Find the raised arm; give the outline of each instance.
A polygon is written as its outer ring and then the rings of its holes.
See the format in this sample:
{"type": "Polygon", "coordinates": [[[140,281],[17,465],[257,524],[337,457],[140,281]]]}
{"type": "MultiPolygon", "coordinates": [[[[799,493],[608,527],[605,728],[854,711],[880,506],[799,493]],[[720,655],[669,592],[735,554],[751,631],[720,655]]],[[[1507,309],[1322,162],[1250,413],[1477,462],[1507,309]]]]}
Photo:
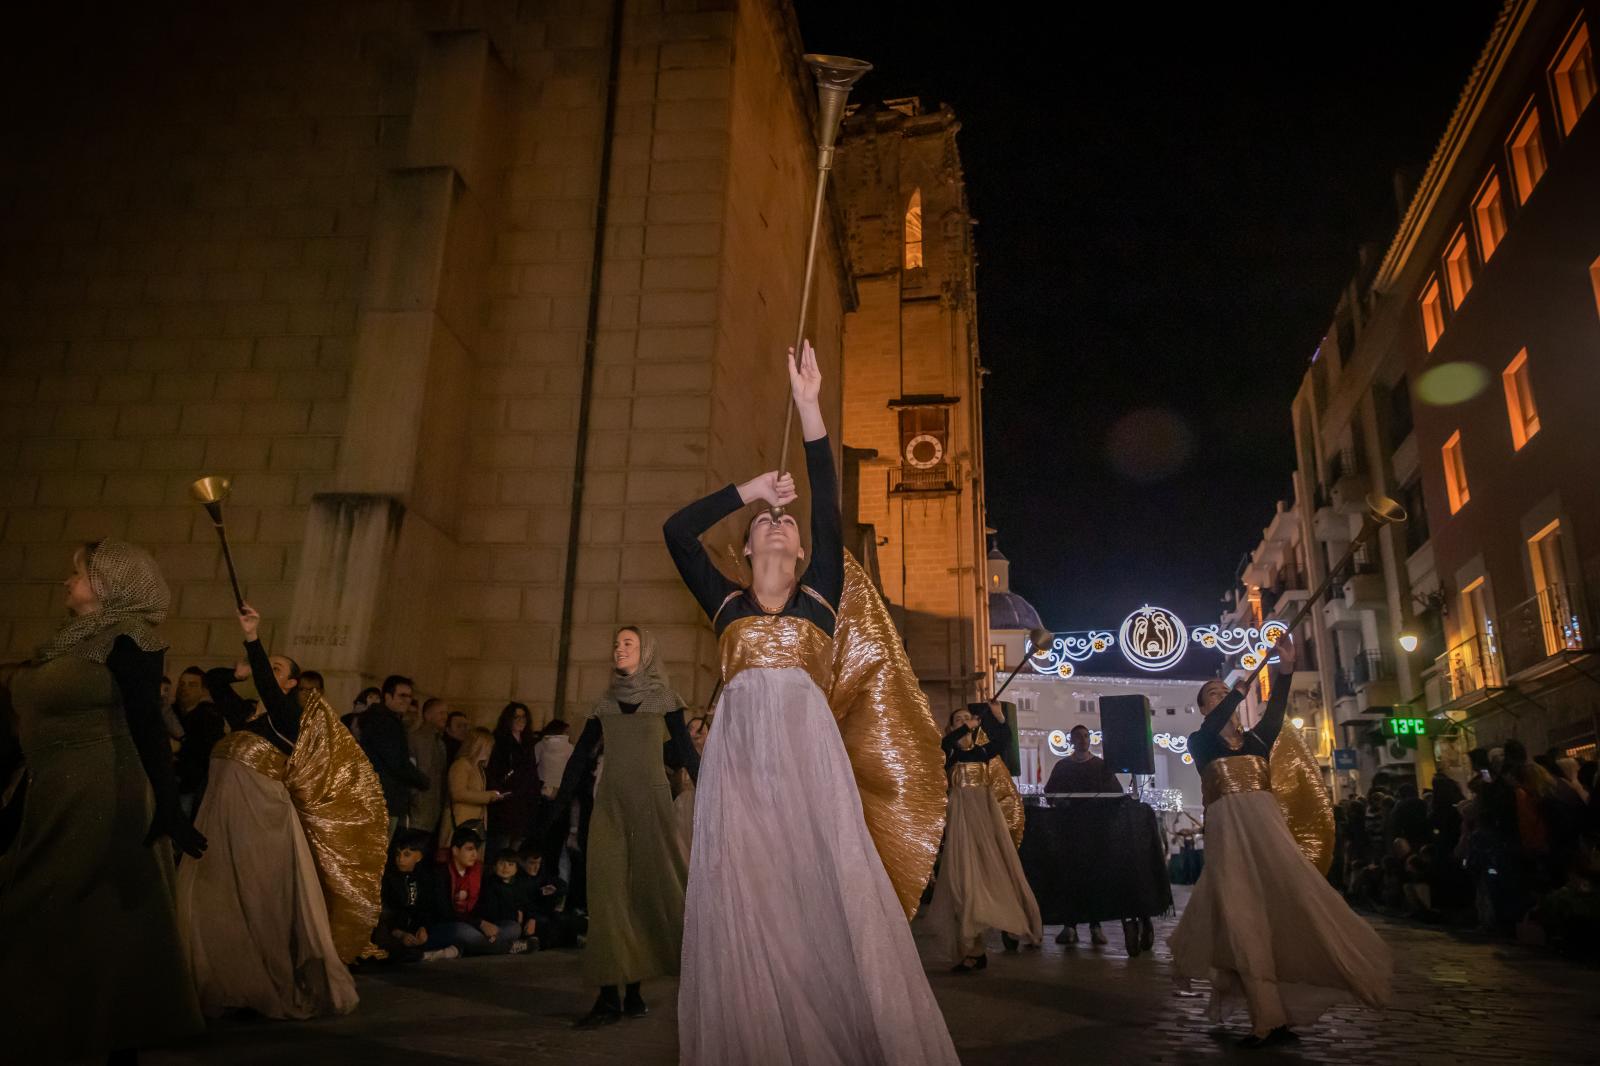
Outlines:
{"type": "Polygon", "coordinates": [[[843,553],[838,485],[825,423],[820,408],[821,375],[814,350],[809,342],[804,342],[798,357],[791,350],[788,362],[793,399],[801,422],[811,494],[811,557],[801,581],[824,597],[835,610],[839,607],[843,588],[843,553]]]}
{"type": "Polygon", "coordinates": [[[974,705],[976,712],[980,719],[987,738],[985,750],[990,757],[1003,755],[1009,744],[1009,727],[995,711],[992,705],[986,702],[974,705]]]}
{"type": "Polygon", "coordinates": [[[1244,699],[1244,693],[1237,688],[1228,693],[1205,717],[1197,732],[1211,736],[1217,736],[1244,699]]]}
{"type": "Polygon", "coordinates": [[[731,484],[682,508],[667,519],[663,527],[663,534],[669,552],[685,584],[697,600],[708,618],[713,616],[729,594],[738,588],[710,559],[700,539],[703,533],[725,517],[741,508],[745,504],[738,487],[731,484]]]}
{"type": "Polygon", "coordinates": [[[1287,705],[1297,651],[1292,640],[1285,638],[1275,648],[1277,661],[1273,667],[1273,681],[1269,698],[1261,719],[1253,731],[1270,751],[1281,730],[1287,705]]]}

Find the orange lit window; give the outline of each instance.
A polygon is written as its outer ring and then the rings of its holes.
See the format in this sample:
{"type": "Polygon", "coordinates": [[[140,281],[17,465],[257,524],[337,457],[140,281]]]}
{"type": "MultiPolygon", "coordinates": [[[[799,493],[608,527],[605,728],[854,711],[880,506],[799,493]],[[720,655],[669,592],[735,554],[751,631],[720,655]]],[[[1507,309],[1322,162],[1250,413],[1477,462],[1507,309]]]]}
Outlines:
{"type": "Polygon", "coordinates": [[[1419,300],[1427,348],[1431,351],[1444,331],[1444,321],[1439,284],[1437,278],[1430,278],[1426,284],[1419,300]]]}
{"type": "Polygon", "coordinates": [[[1600,258],[1597,258],[1591,265],[1590,270],[1591,282],[1596,301],[1597,309],[1597,313],[1600,313],[1600,258]]]}
{"type": "Polygon", "coordinates": [[[1547,169],[1547,162],[1537,108],[1530,102],[1508,143],[1513,178],[1519,204],[1525,202],[1547,169]]]}
{"type": "Polygon", "coordinates": [[[1481,260],[1487,262],[1503,238],[1507,228],[1504,206],[1498,174],[1491,173],[1479,190],[1474,202],[1474,218],[1481,260]]]}
{"type": "Polygon", "coordinates": [[[1447,248],[1445,255],[1445,268],[1451,300],[1452,308],[1459,307],[1472,286],[1472,277],[1469,246],[1464,229],[1459,229],[1447,248]]]}
{"type": "Polygon", "coordinates": [[[1443,465],[1450,510],[1453,515],[1470,500],[1461,446],[1461,436],[1458,429],[1444,444],[1442,450],[1443,465]]]}
{"type": "Polygon", "coordinates": [[[1528,368],[1527,349],[1522,349],[1506,368],[1502,375],[1514,448],[1519,451],[1539,430],[1540,424],[1533,396],[1528,368]]]}
{"type": "Polygon", "coordinates": [[[1569,133],[1597,92],[1595,67],[1587,29],[1581,18],[1569,34],[1566,42],[1550,70],[1556,105],[1563,133],[1569,133]]]}
{"type": "Polygon", "coordinates": [[[922,233],[922,203],[920,188],[913,191],[904,219],[905,261],[905,270],[918,269],[924,267],[922,233]]]}

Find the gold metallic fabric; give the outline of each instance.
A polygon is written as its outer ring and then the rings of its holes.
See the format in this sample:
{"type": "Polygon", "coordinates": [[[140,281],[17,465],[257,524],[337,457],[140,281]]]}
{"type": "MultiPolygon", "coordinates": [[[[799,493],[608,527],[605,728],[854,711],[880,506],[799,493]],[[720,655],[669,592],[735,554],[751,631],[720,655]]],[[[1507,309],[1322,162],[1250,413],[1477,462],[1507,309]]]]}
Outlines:
{"type": "Polygon", "coordinates": [[[1250,791],[1267,791],[1270,786],[1269,768],[1267,760],[1255,755],[1237,755],[1214,759],[1206,765],[1202,774],[1202,796],[1204,805],[1208,807],[1225,796],[1250,791]]]}
{"type": "MultiPolygon", "coordinates": [[[[984,788],[991,792],[1005,820],[1014,845],[1020,847],[1023,837],[1025,818],[1022,802],[1014,780],[1002,759],[997,756],[985,763],[956,762],[951,769],[950,782],[952,788],[984,788]]],[[[981,734],[978,742],[982,744],[981,734]]]]}
{"type": "Polygon", "coordinates": [[[387,851],[387,812],[378,778],[369,761],[322,695],[301,692],[302,716],[294,753],[289,759],[285,782],[299,816],[317,866],[335,945],[342,962],[354,962],[366,946],[379,914],[381,878],[387,851]]]}
{"type": "Polygon", "coordinates": [[[1331,864],[1334,839],[1334,822],[1330,798],[1322,783],[1320,770],[1299,732],[1291,726],[1286,726],[1275,741],[1270,758],[1270,786],[1283,811],[1288,826],[1303,854],[1325,876],[1331,864]]]}
{"type": "Polygon", "coordinates": [[[932,870],[942,836],[946,809],[946,784],[940,734],[887,608],[860,564],[846,551],[844,588],[833,642],[833,684],[828,700],[839,725],[860,794],[865,820],[882,861],[909,918],[914,914],[932,870]]]}
{"type": "Polygon", "coordinates": [[[288,757],[280,750],[256,733],[238,730],[227,734],[217,741],[210,756],[214,759],[225,759],[237,762],[271,780],[282,782],[285,778],[288,766],[288,757]]]}
{"type": "Polygon", "coordinates": [[[806,619],[781,615],[757,615],[738,618],[728,625],[721,636],[719,650],[724,685],[747,668],[768,669],[799,668],[805,670],[823,693],[831,692],[833,677],[833,642],[826,633],[806,619]]]}

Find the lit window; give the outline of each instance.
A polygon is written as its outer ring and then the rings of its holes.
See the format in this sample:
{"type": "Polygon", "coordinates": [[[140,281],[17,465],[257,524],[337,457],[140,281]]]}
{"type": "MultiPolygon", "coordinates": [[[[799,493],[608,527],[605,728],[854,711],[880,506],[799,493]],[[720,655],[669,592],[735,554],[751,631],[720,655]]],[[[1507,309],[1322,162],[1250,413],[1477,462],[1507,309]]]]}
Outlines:
{"type": "Polygon", "coordinates": [[[1519,451],[1539,430],[1540,424],[1534,401],[1528,369],[1527,351],[1523,348],[1503,371],[1502,376],[1514,448],[1519,451]]]}
{"type": "Polygon", "coordinates": [[[1472,286],[1472,278],[1469,247],[1464,229],[1459,229],[1447,248],[1445,255],[1445,268],[1451,299],[1452,308],[1459,307],[1472,286]]]}
{"type": "Polygon", "coordinates": [[[1551,69],[1551,77],[1556,105],[1563,133],[1569,133],[1597,92],[1595,67],[1587,29],[1581,19],[1574,27],[1551,69]]]}
{"type": "Polygon", "coordinates": [[[1547,163],[1537,108],[1530,102],[1508,143],[1513,178],[1519,204],[1525,202],[1547,169],[1547,163]]]}
{"type": "Polygon", "coordinates": [[[905,270],[918,269],[924,267],[922,233],[922,204],[920,188],[913,191],[905,216],[904,226],[905,242],[905,270]]]}
{"type": "Polygon", "coordinates": [[[1006,656],[1006,648],[1004,644],[991,644],[991,658],[996,672],[1003,672],[1007,669],[1006,656]]]}
{"type": "Polygon", "coordinates": [[[1498,174],[1491,173],[1479,190],[1474,202],[1474,219],[1481,259],[1485,262],[1489,260],[1503,238],[1507,228],[1504,206],[1498,174]]]}
{"type": "Polygon", "coordinates": [[[1444,444],[1442,450],[1443,465],[1450,510],[1453,515],[1470,500],[1461,446],[1461,436],[1458,429],[1444,444]]]}
{"type": "Polygon", "coordinates": [[[1597,313],[1600,313],[1600,258],[1598,258],[1590,265],[1590,270],[1591,284],[1594,292],[1597,308],[1597,313]]]}
{"type": "Polygon", "coordinates": [[[1444,330],[1444,321],[1439,283],[1436,278],[1430,278],[1424,288],[1420,300],[1420,304],[1425,337],[1428,350],[1432,351],[1444,330]]]}

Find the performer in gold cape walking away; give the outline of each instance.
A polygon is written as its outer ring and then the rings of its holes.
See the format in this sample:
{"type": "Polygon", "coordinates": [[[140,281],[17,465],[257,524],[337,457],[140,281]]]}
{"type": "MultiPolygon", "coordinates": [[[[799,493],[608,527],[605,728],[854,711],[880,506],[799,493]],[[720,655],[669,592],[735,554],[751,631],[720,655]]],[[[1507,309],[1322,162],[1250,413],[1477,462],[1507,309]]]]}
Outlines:
{"type": "Polygon", "coordinates": [[[719,635],[724,686],[700,768],[688,890],[679,1013],[681,1061],[689,1066],[816,1063],[925,1065],[958,1061],[919,959],[907,920],[931,868],[940,830],[943,786],[938,735],[883,605],[863,573],[843,552],[833,459],[818,401],[821,375],[809,343],[786,360],[803,431],[811,489],[811,554],[806,568],[796,519],[762,508],[749,524],[744,547],[754,575],[749,588],[733,582],[714,565],[698,537],[748,503],[786,506],[797,499],[792,478],[775,470],[690,504],[667,521],[664,533],[675,564],[719,635]]]}
{"type": "Polygon", "coordinates": [[[601,990],[594,1005],[577,1026],[591,1028],[648,1013],[641,992],[641,981],[680,972],[687,856],[673,816],[671,787],[665,771],[664,745],[670,738],[678,757],[694,776],[698,771],[698,758],[683,721],[683,702],[674,691],[659,660],[654,639],[642,629],[626,625],[614,634],[612,678],[607,693],[595,704],[563,773],[560,790],[546,817],[541,836],[556,819],[563,819],[574,793],[604,749],[604,766],[597,785],[586,850],[589,924],[582,966],[587,979],[601,990]]]}
{"type": "Polygon", "coordinates": [[[299,666],[285,656],[269,656],[258,638],[259,614],[246,604],[239,613],[247,660],[237,667],[208,671],[206,687],[232,729],[213,749],[207,789],[197,820],[214,844],[202,861],[182,864],[178,877],[178,910],[203,1011],[213,1017],[229,1009],[247,1008],[271,1018],[302,1018],[351,1011],[359,998],[347,966],[364,949],[377,918],[386,847],[387,814],[380,783],[364,754],[319,692],[298,689],[299,666]],[[254,682],[260,703],[252,708],[230,685],[247,677],[254,682]]]}
{"type": "Polygon", "coordinates": [[[973,711],[962,707],[952,714],[943,745],[950,784],[944,848],[929,914],[942,948],[955,972],[968,974],[987,967],[984,938],[989,929],[1001,930],[1009,950],[1020,940],[1036,947],[1043,940],[1040,909],[1024,874],[1018,852],[1023,832],[1024,814],[1019,793],[1001,754],[1006,747],[1007,727],[996,714],[997,704],[978,704],[973,711]]]}
{"type": "Polygon", "coordinates": [[[4,1059],[31,1064],[111,1055],[110,1061],[133,1061],[138,1049],[171,1042],[204,1029],[174,914],[169,839],[188,856],[201,856],[207,844],[181,814],[160,712],[159,689],[166,643],[156,630],[169,608],[170,593],[153,558],[140,547],[104,539],[77,550],[66,586],[66,605],[72,617],[31,660],[0,681],[0,702],[9,699],[27,769],[20,827],[0,863],[0,998],[5,1007],[4,1059]]]}
{"type": "Polygon", "coordinates": [[[1171,940],[1174,973],[1182,984],[1197,978],[1211,981],[1211,1017],[1219,1022],[1241,1006],[1248,1010],[1252,1029],[1245,1046],[1294,1041],[1293,1026],[1311,1024],[1335,1003],[1354,1000],[1379,1008],[1389,1000],[1392,971],[1391,952],[1374,930],[1351,910],[1324,876],[1332,845],[1328,802],[1305,746],[1295,731],[1282,729],[1295,653],[1287,636],[1276,645],[1278,660],[1268,702],[1259,724],[1244,732],[1234,717],[1244,692],[1215,679],[1204,684],[1198,702],[1206,720],[1188,741],[1201,775],[1205,809],[1206,865],[1171,940]]]}

